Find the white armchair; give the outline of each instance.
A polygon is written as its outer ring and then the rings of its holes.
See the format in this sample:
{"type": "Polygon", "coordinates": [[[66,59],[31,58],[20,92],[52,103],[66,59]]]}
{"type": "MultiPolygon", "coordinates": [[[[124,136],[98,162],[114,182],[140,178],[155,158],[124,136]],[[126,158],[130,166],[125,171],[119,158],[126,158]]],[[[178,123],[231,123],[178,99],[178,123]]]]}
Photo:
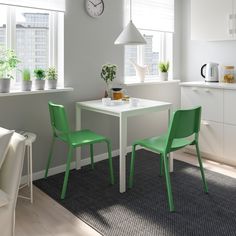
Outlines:
{"type": "Polygon", "coordinates": [[[25,138],[17,133],[14,133],[11,139],[9,149],[6,157],[2,166],[0,170],[0,236],[14,236],[15,220],[15,210],[18,192],[22,172],[24,156],[25,146],[25,138]]]}

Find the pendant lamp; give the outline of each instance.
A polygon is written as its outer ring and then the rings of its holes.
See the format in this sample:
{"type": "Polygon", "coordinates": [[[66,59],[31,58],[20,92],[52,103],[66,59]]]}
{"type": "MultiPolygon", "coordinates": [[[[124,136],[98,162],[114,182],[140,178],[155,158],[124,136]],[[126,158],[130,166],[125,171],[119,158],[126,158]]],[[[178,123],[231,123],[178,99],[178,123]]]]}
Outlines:
{"type": "Polygon", "coordinates": [[[115,41],[114,44],[119,45],[137,45],[148,44],[142,35],[135,26],[132,21],[132,0],[130,0],[130,21],[128,24],[120,34],[115,41]]]}

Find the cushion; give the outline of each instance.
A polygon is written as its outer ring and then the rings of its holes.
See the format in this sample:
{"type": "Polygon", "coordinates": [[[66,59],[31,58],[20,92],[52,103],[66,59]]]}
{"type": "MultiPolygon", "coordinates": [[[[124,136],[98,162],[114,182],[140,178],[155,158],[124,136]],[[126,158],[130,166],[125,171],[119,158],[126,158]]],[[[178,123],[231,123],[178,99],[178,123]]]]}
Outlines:
{"type": "Polygon", "coordinates": [[[14,132],[14,130],[10,130],[6,129],[0,127],[0,169],[5,159],[8,149],[11,138],[14,132]]]}
{"type": "Polygon", "coordinates": [[[2,207],[8,204],[9,202],[8,196],[5,192],[0,189],[0,207],[2,207]]]}

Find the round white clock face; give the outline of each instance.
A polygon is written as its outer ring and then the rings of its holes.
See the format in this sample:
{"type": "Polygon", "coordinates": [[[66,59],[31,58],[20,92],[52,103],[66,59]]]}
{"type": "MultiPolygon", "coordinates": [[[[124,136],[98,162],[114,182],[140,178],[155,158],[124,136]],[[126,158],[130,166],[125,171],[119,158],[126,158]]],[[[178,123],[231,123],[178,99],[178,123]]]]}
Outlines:
{"type": "Polygon", "coordinates": [[[85,0],[85,6],[88,14],[92,17],[98,17],[102,15],[104,11],[104,4],[103,0],[85,0]]]}

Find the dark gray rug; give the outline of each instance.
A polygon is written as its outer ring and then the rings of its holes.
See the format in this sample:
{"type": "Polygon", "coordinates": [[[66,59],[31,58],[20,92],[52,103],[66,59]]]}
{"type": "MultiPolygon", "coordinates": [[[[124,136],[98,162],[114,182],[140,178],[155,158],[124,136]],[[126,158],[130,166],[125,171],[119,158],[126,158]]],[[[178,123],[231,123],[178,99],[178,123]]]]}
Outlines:
{"type": "MultiPolygon", "coordinates": [[[[205,171],[210,193],[205,195],[200,176],[200,172],[198,168],[182,162],[174,161],[175,171],[171,175],[174,199],[176,209],[176,213],[170,213],[168,208],[164,177],[159,177],[159,159],[155,154],[142,150],[137,151],[135,182],[134,188],[121,195],[118,190],[118,157],[114,158],[114,166],[116,178],[116,185],[111,187],[108,183],[108,161],[103,161],[95,165],[95,169],[93,172],[89,167],[85,167],[80,171],[71,171],[66,199],[62,201],[59,198],[62,186],[64,175],[63,173],[50,177],[46,180],[42,179],[34,182],[34,184],[82,220],[94,228],[103,235],[110,236],[116,235],[123,236],[129,235],[136,236],[146,235],[150,236],[165,235],[191,236],[193,235],[236,236],[236,179],[228,177],[209,171],[205,171]]],[[[128,156],[127,161],[127,168],[129,168],[129,162],[130,158],[128,156]]]]}

